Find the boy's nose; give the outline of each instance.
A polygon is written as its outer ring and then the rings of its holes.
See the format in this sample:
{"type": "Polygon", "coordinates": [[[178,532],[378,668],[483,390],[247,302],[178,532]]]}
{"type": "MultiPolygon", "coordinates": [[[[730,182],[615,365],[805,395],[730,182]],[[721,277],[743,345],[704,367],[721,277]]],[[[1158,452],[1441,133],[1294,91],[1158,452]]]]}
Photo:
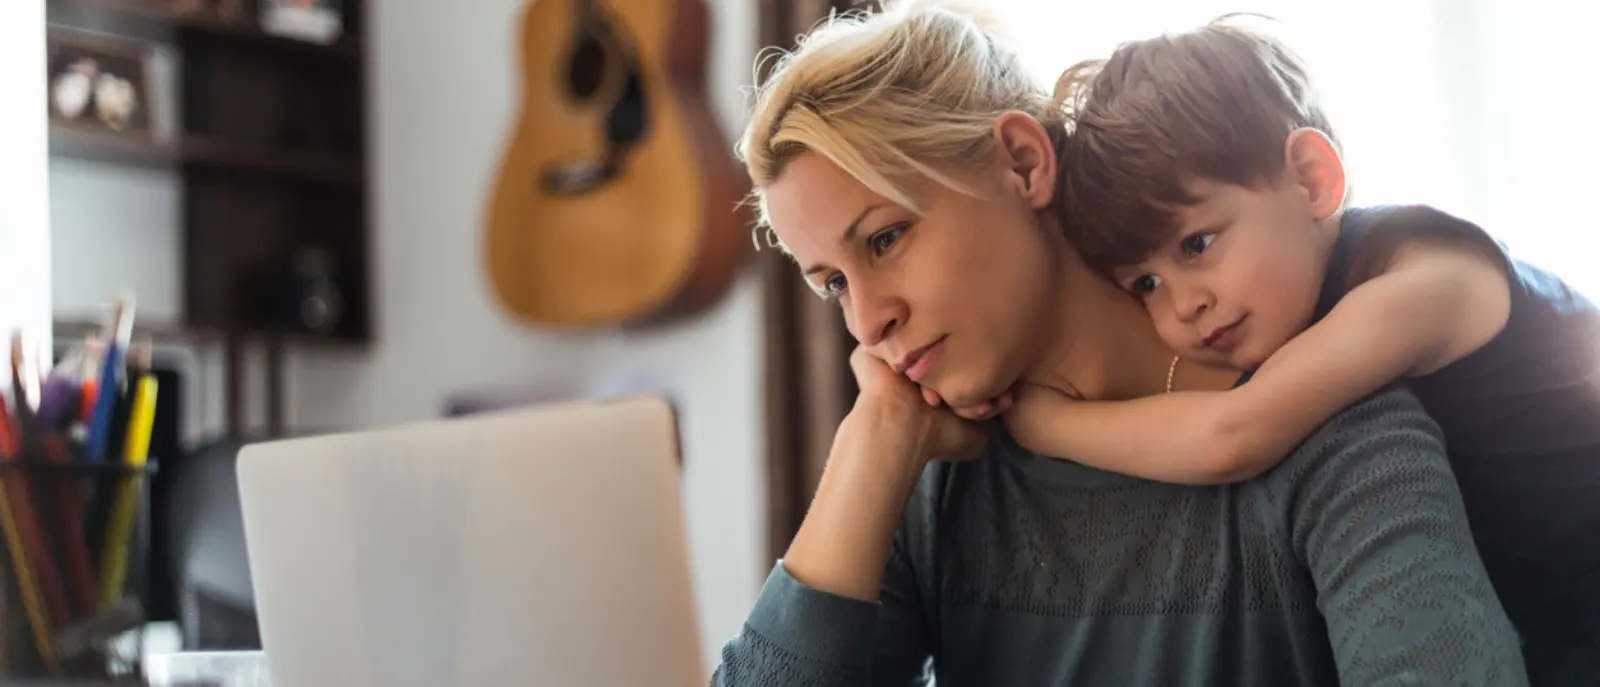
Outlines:
{"type": "Polygon", "coordinates": [[[1179,319],[1186,323],[1193,324],[1214,306],[1214,300],[1208,290],[1197,288],[1182,288],[1177,295],[1176,302],[1179,319]]]}

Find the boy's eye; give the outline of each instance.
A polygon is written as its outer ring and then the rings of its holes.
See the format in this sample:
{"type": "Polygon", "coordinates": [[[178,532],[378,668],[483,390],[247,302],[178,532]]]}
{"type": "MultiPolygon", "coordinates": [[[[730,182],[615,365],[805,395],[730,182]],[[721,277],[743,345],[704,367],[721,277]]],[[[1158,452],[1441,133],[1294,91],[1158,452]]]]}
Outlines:
{"type": "Polygon", "coordinates": [[[867,239],[869,246],[875,254],[881,255],[889,250],[895,244],[906,229],[906,225],[902,223],[891,226],[873,235],[867,239]]]}
{"type": "Polygon", "coordinates": [[[1184,238],[1181,244],[1183,252],[1187,255],[1198,255],[1204,252],[1211,244],[1217,235],[1213,232],[1202,232],[1184,238]]]}
{"type": "Polygon", "coordinates": [[[1127,287],[1129,291],[1138,296],[1144,296],[1152,292],[1160,283],[1159,277],[1149,274],[1145,274],[1137,277],[1130,281],[1127,287]]]}

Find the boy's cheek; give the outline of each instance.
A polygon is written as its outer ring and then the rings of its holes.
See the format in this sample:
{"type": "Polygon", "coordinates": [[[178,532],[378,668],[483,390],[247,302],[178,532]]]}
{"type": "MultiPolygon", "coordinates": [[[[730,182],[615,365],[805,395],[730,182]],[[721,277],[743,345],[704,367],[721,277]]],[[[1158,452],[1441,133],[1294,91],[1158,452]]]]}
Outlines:
{"type": "Polygon", "coordinates": [[[1158,335],[1167,346],[1175,352],[1186,357],[1191,357],[1195,348],[1195,343],[1192,339],[1192,328],[1180,322],[1170,315],[1151,311],[1151,315],[1158,335]]]}
{"type": "Polygon", "coordinates": [[[1160,293],[1147,296],[1142,299],[1145,311],[1152,321],[1161,337],[1166,340],[1170,334],[1175,334],[1185,326],[1177,318],[1169,298],[1160,293]]]}

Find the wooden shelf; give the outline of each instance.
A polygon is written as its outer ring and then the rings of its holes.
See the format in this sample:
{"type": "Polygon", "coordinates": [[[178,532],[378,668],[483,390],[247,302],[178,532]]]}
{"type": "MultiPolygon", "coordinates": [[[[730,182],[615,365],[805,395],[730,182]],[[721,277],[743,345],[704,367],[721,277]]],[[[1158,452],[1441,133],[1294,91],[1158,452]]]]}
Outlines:
{"type": "Polygon", "coordinates": [[[181,156],[184,162],[194,165],[253,172],[314,183],[338,186],[359,186],[363,180],[363,171],[356,160],[324,153],[278,150],[259,145],[233,142],[218,138],[190,135],[184,137],[181,146],[181,156]]]}
{"type": "Polygon", "coordinates": [[[81,127],[57,121],[51,121],[49,133],[50,154],[66,157],[95,160],[139,166],[160,167],[174,167],[178,161],[178,151],[176,147],[151,137],[138,137],[119,134],[92,127],[81,127]]]}
{"type": "MultiPolygon", "coordinates": [[[[200,343],[219,340],[222,334],[220,330],[208,327],[191,326],[180,322],[148,319],[140,320],[136,318],[133,334],[134,340],[148,340],[158,343],[200,343]]],[[[63,344],[77,343],[92,334],[98,334],[104,325],[96,319],[58,316],[53,323],[53,337],[56,342],[63,344]]]]}
{"type": "MultiPolygon", "coordinates": [[[[170,320],[146,320],[136,319],[133,331],[133,341],[143,340],[161,344],[198,344],[217,343],[226,340],[229,331],[219,326],[170,320]]],[[[66,316],[53,319],[53,339],[60,344],[78,343],[91,334],[102,332],[103,323],[94,319],[66,316]]],[[[298,344],[325,348],[344,346],[358,347],[367,344],[367,339],[360,336],[335,334],[331,335],[316,335],[293,332],[281,332],[276,335],[286,344],[298,344]]],[[[256,327],[239,329],[240,338],[252,341],[264,341],[273,335],[272,330],[256,327]]]]}
{"type": "Polygon", "coordinates": [[[189,135],[176,142],[122,135],[92,127],[81,127],[53,121],[50,128],[50,148],[52,155],[154,167],[165,167],[183,164],[254,173],[322,185],[357,187],[363,183],[364,172],[358,160],[329,154],[275,149],[260,145],[234,142],[215,137],[189,135]]]}
{"type": "Polygon", "coordinates": [[[237,41],[245,41],[267,48],[343,60],[356,61],[360,59],[360,46],[357,40],[348,34],[328,45],[267,33],[260,28],[253,13],[236,20],[223,19],[210,4],[194,12],[181,13],[175,10],[175,0],[51,0],[51,4],[72,10],[102,12],[128,19],[237,41]]]}

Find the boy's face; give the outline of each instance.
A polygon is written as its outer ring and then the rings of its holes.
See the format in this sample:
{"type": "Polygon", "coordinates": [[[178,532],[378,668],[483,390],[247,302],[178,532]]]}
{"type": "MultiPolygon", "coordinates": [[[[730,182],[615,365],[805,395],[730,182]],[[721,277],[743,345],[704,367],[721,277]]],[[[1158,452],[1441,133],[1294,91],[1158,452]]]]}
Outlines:
{"type": "Polygon", "coordinates": [[[1311,323],[1334,235],[1319,222],[1301,186],[1288,179],[1258,189],[1201,179],[1192,182],[1188,189],[1201,201],[1179,211],[1176,237],[1143,262],[1114,272],[1119,285],[1143,299],[1161,338],[1183,358],[1245,370],[1260,366],[1271,354],[1311,323]]]}

